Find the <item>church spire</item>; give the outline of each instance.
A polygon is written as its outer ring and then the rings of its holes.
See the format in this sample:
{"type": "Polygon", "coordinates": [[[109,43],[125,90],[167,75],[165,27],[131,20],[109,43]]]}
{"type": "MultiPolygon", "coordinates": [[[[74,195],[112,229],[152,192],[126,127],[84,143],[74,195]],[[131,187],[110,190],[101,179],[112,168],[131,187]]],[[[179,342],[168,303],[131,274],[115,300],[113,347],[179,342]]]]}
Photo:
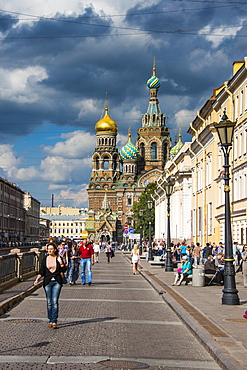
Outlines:
{"type": "Polygon", "coordinates": [[[159,104],[158,95],[158,91],[161,84],[159,79],[156,75],[156,59],[154,56],[154,59],[151,78],[148,79],[147,84],[147,85],[150,90],[150,97],[148,106],[147,111],[143,116],[142,121],[142,127],[166,126],[165,125],[165,116],[161,111],[159,104]]]}

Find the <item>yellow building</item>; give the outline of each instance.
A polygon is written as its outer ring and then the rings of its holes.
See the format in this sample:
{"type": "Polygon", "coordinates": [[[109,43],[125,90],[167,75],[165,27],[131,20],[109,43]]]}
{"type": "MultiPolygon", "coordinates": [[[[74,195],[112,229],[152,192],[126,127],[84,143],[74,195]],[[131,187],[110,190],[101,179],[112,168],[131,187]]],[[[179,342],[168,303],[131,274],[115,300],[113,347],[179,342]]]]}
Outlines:
{"type": "Polygon", "coordinates": [[[223,152],[218,144],[219,140],[215,129],[214,124],[219,122],[225,110],[229,119],[236,122],[234,133],[233,147],[230,153],[230,174],[231,180],[230,192],[231,210],[232,232],[233,240],[237,241],[242,244],[247,242],[247,227],[246,216],[247,194],[246,186],[247,166],[247,57],[241,62],[233,62],[233,77],[217,89],[215,89],[213,95],[198,112],[196,117],[190,125],[188,132],[192,135],[191,151],[192,169],[192,240],[205,245],[206,242],[215,242],[224,241],[224,196],[223,163],[223,152]]]}

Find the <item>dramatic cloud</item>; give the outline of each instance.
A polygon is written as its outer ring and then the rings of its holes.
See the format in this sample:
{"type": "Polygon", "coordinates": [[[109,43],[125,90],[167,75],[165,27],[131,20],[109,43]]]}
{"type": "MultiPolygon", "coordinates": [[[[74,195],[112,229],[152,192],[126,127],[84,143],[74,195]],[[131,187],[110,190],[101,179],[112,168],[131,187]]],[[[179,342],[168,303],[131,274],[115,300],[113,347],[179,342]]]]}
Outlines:
{"type": "Polygon", "coordinates": [[[22,186],[38,199],[49,199],[51,191],[63,198],[86,204],[85,188],[91,174],[91,155],[95,147],[95,124],[101,117],[105,102],[105,93],[108,92],[110,115],[118,124],[118,147],[125,146],[129,124],[134,142],[149,100],[149,91],[145,83],[151,75],[154,55],[157,61],[157,75],[162,82],[159,94],[160,108],[167,116],[167,124],[171,131],[172,139],[176,136],[179,125],[182,125],[183,135],[188,142],[187,130],[196,113],[211,95],[213,90],[232,76],[231,66],[234,60],[243,60],[246,47],[245,15],[247,4],[233,4],[214,1],[206,2],[173,1],[95,0],[92,5],[84,4],[79,0],[47,0],[42,2],[26,0],[2,0],[0,14],[0,43],[1,53],[0,76],[1,81],[0,92],[0,175],[22,186]],[[29,152],[29,148],[38,153],[35,160],[29,152]]]}

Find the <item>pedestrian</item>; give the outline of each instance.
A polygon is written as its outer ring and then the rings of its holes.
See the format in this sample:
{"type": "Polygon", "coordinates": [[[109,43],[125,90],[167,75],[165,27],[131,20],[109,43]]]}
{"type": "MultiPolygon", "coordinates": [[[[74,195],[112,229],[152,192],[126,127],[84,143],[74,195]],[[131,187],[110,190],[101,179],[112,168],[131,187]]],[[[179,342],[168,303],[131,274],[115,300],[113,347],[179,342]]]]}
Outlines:
{"type": "Polygon", "coordinates": [[[217,277],[217,285],[223,285],[224,283],[224,270],[225,266],[224,255],[221,251],[220,253],[218,253],[215,259],[215,265],[218,270],[217,277]]]}
{"type": "Polygon", "coordinates": [[[242,264],[243,280],[243,285],[244,285],[246,289],[247,287],[247,246],[245,243],[242,253],[242,264]]]}
{"type": "Polygon", "coordinates": [[[68,251],[68,257],[69,261],[68,266],[67,279],[70,285],[76,284],[79,274],[79,255],[78,250],[77,243],[73,242],[70,249],[68,251]]]}
{"type": "Polygon", "coordinates": [[[97,263],[99,262],[99,258],[100,250],[99,242],[95,242],[93,245],[94,252],[95,256],[95,262],[97,263]]]}
{"type": "Polygon", "coordinates": [[[210,243],[206,243],[206,245],[203,250],[203,263],[207,260],[209,255],[212,255],[212,252],[213,248],[210,243]]]}
{"type": "Polygon", "coordinates": [[[137,244],[135,244],[133,249],[132,249],[131,253],[133,268],[133,274],[135,275],[137,274],[137,270],[140,257],[139,252],[139,248],[137,244]]]}
{"type": "Polygon", "coordinates": [[[194,263],[195,265],[199,265],[200,264],[201,256],[201,248],[200,243],[197,242],[195,248],[194,246],[193,250],[192,254],[193,252],[194,263]]]}
{"type": "Polygon", "coordinates": [[[79,252],[78,252],[81,259],[81,274],[82,284],[85,285],[86,283],[86,278],[88,281],[88,285],[92,285],[92,265],[94,265],[94,252],[92,244],[88,243],[87,239],[83,239],[83,241],[79,243],[79,252]],[[87,272],[87,277],[86,274],[86,270],[87,272]]]}
{"type": "Polygon", "coordinates": [[[173,284],[171,285],[181,285],[182,282],[187,276],[192,274],[192,266],[189,260],[188,261],[188,256],[182,256],[182,268],[180,268],[177,270],[177,274],[175,275],[175,279],[173,284]]]}
{"type": "Polygon", "coordinates": [[[184,241],[180,247],[181,255],[182,257],[187,255],[187,249],[188,247],[186,243],[184,241]]]}
{"type": "Polygon", "coordinates": [[[106,254],[108,264],[109,262],[110,264],[112,252],[112,248],[110,244],[111,243],[107,243],[107,244],[104,250],[106,254]]]}
{"type": "Polygon", "coordinates": [[[58,256],[63,260],[63,264],[67,267],[68,267],[68,248],[65,240],[62,240],[61,244],[58,247],[58,256]]]}
{"type": "Polygon", "coordinates": [[[34,283],[35,287],[37,285],[41,277],[43,277],[43,286],[46,294],[48,319],[49,321],[48,327],[57,328],[58,310],[58,301],[62,286],[62,279],[66,270],[62,260],[58,255],[58,251],[57,247],[54,243],[50,243],[47,247],[47,254],[42,261],[40,270],[34,283]]]}

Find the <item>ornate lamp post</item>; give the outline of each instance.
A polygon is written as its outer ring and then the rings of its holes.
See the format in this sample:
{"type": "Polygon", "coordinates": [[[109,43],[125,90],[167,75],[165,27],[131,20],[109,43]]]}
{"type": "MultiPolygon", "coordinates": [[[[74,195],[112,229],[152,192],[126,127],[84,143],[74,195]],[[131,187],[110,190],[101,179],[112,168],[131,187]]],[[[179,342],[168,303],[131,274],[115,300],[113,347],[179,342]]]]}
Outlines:
{"type": "Polygon", "coordinates": [[[152,245],[151,228],[151,212],[153,205],[153,204],[152,200],[148,200],[147,205],[148,203],[149,215],[149,246],[148,259],[149,261],[152,260],[152,245]]]}
{"type": "Polygon", "coordinates": [[[167,203],[167,250],[166,248],[167,255],[166,260],[165,271],[169,271],[167,272],[173,271],[173,267],[171,250],[171,246],[170,227],[170,198],[173,191],[174,183],[171,179],[168,179],[163,185],[164,188],[166,193],[167,203]]]}
{"type": "Polygon", "coordinates": [[[142,242],[143,232],[142,228],[143,228],[142,224],[142,220],[143,214],[144,213],[143,209],[141,209],[139,210],[140,224],[140,249],[139,247],[140,251],[140,254],[142,254],[142,242]]]}
{"type": "Polygon", "coordinates": [[[236,123],[229,120],[226,114],[226,110],[224,113],[219,123],[214,125],[217,131],[219,137],[221,148],[224,154],[224,176],[225,208],[225,228],[224,232],[225,236],[225,258],[224,281],[224,286],[222,300],[222,304],[227,305],[239,305],[238,289],[236,289],[235,276],[233,252],[232,241],[231,227],[230,210],[230,203],[229,190],[230,192],[229,182],[230,178],[229,173],[230,164],[229,166],[229,153],[232,146],[233,135],[234,129],[236,123]]]}

